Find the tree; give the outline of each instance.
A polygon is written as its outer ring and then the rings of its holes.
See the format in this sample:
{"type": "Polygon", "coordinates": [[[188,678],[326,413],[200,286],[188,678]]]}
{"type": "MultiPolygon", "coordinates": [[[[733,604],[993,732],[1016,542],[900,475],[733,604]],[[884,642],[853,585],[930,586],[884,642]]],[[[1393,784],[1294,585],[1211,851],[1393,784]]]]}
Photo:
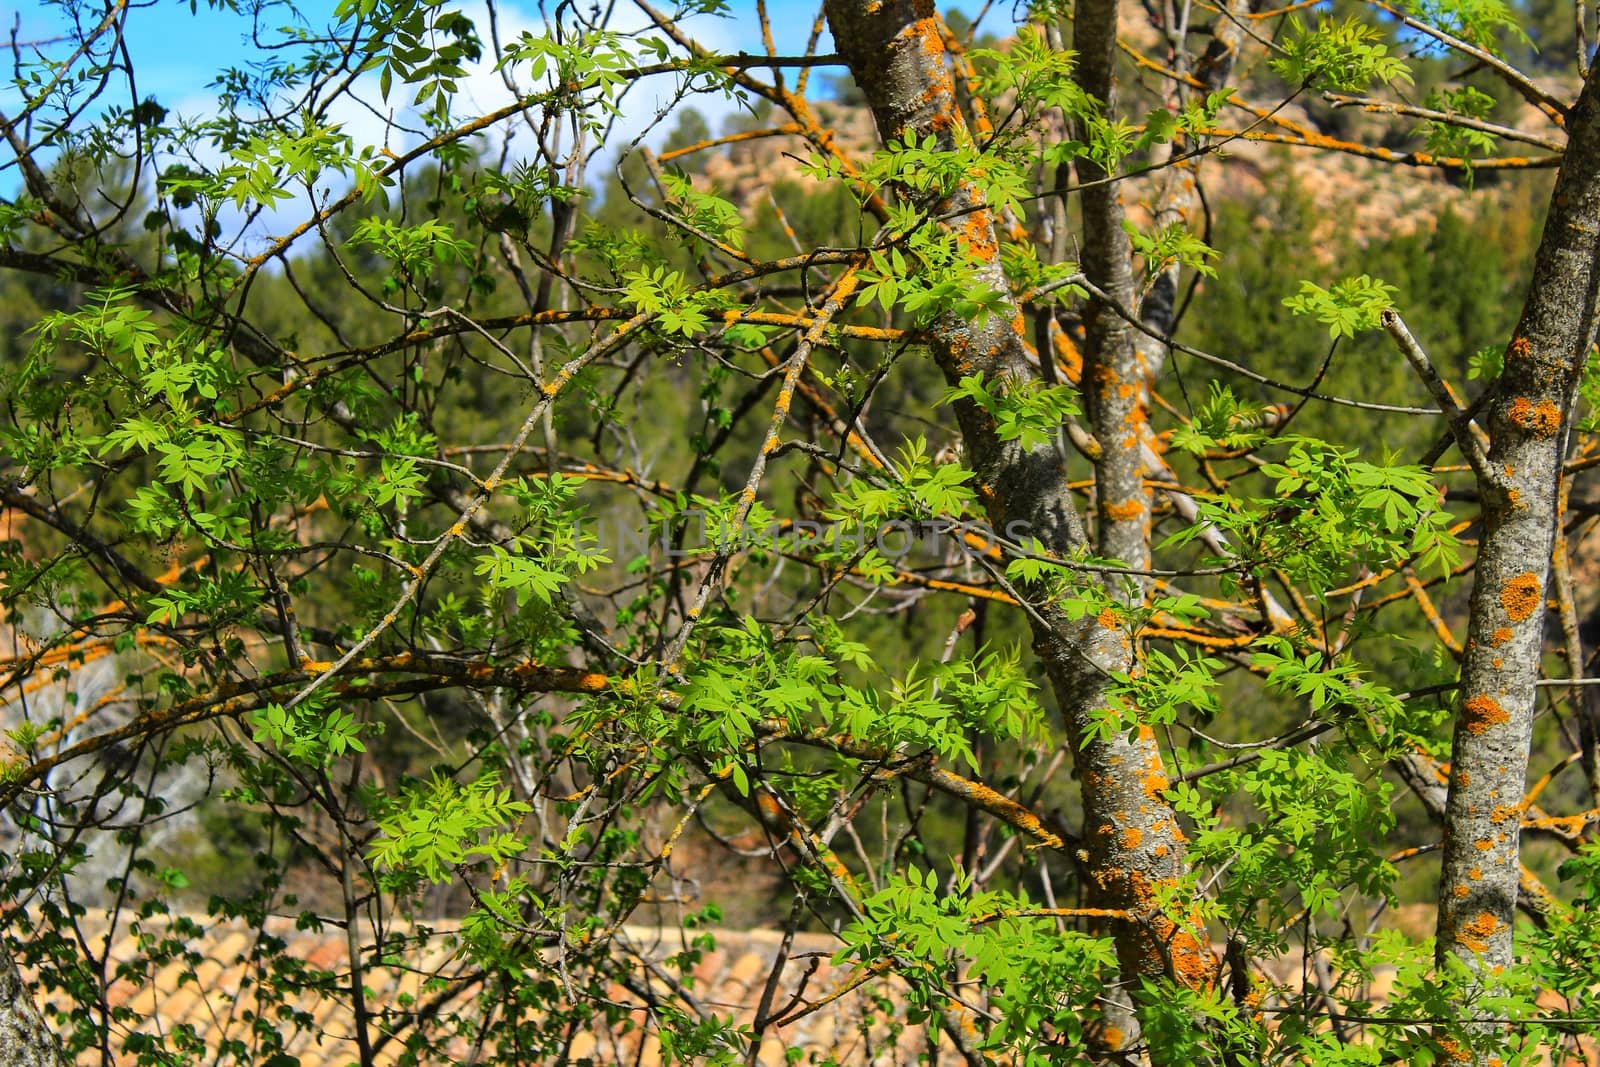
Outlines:
{"type": "MultiPolygon", "coordinates": [[[[223,1058],[278,1063],[307,990],[347,1006],[353,1057],[566,1062],[581,1030],[640,1024],[669,1058],[755,1063],[763,1041],[863,983],[886,991],[875,1010],[969,1062],[1520,1062],[1582,1049],[1599,886],[1600,730],[1585,685],[1589,500],[1580,478],[1594,463],[1600,88],[1586,69],[1554,89],[1501,58],[1526,44],[1506,7],[1448,3],[1311,16],[1291,10],[1042,5],[984,49],[921,0],[827,0],[836,55],[778,51],[762,8],[766,54],[712,54],[694,41],[691,4],[626,30],[563,4],[534,32],[437,2],[343,3],[326,26],[252,27],[264,61],[222,75],[216,114],[189,120],[140,95],[122,43],[137,9],[79,10],[65,41],[27,53],[1,126],[22,184],[0,207],[0,258],[41,314],[4,366],[6,703],[7,938],[45,989],[67,1054],[174,1062],[218,1053],[182,1031],[153,1044],[109,984],[190,953],[205,921],[255,924],[260,1028],[223,1058]],[[1209,176],[1251,142],[1359,159],[1374,197],[1401,165],[1447,172],[1466,185],[1557,169],[1519,320],[1456,316],[1481,391],[1468,402],[1436,367],[1400,288],[1287,245],[1312,278],[1242,305],[1248,323],[1204,322],[1229,251],[1208,244],[1209,176]],[[830,930],[849,977],[778,1004],[788,939],[749,1020],[705,1003],[692,978],[720,912],[683,861],[741,838],[782,881],[782,900],[741,904],[786,931],[830,930]],[[1269,349],[1211,354],[1185,337],[1264,334],[1281,306],[1330,341],[1310,374],[1269,349]],[[1382,927],[1403,864],[1439,850],[1433,942],[1382,927]],[[266,931],[275,914],[347,931],[345,970],[291,967],[266,931]],[[379,1003],[367,978],[422,952],[445,922],[459,948],[419,995],[379,1003]],[[871,111],[878,145],[848,136],[849,109],[806,99],[814,70],[846,72],[871,111]],[[653,124],[679,123],[660,154],[618,132],[652,84],[672,87],[653,124]],[[752,103],[754,121],[716,138],[687,101],[719,91],[752,103]],[[89,910],[144,937],[133,961],[86,934],[89,910]],[[1371,396],[1376,359],[1410,367],[1406,396],[1371,396]],[[629,924],[680,929],[677,952],[639,951],[629,924]],[[491,70],[506,104],[484,110],[461,85],[491,70]],[[387,113],[383,144],[355,138],[357,107],[387,113]],[[1387,965],[1399,970],[1387,1003],[1370,1002],[1364,981],[1387,965]],[[1303,981],[1275,984],[1262,964],[1296,958],[1303,981]],[[1341,117],[1339,137],[1314,128],[1313,98],[1341,117]],[[616,164],[596,204],[601,146],[616,164]]],[[[1496,193],[1439,186],[1440,200],[1469,215],[1496,193]]],[[[22,1022],[27,1056],[53,1056],[37,1024],[22,1022]]]]}

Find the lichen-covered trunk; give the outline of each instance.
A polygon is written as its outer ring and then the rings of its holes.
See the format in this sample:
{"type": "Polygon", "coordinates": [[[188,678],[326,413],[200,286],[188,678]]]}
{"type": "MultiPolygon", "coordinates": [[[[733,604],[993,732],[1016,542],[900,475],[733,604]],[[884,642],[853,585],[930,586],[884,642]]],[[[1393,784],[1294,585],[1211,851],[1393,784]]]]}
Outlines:
{"type": "MultiPolygon", "coordinates": [[[[1137,570],[1149,569],[1151,508],[1142,443],[1148,439],[1149,368],[1143,364],[1132,325],[1114,308],[1093,299],[1085,310],[1086,339],[1082,388],[1091,430],[1101,448],[1095,463],[1098,548],[1103,557],[1121,560],[1137,570]]],[[[1105,181],[1110,175],[1086,157],[1078,159],[1082,212],[1081,266],[1085,276],[1124,310],[1138,305],[1131,249],[1121,197],[1124,183],[1105,181]]],[[[1074,22],[1078,85],[1110,115],[1115,112],[1115,65],[1118,18],[1117,0],[1086,0],[1077,6],[1074,22]]],[[[1128,578],[1129,594],[1141,600],[1146,581],[1128,578]]]]}
{"type": "Polygon", "coordinates": [[[1479,973],[1494,973],[1513,961],[1512,923],[1519,882],[1519,829],[1542,649],[1545,596],[1558,509],[1558,488],[1572,400],[1596,331],[1597,257],[1600,252],[1600,72],[1596,66],[1568,118],[1569,142],[1554,190],[1529,293],[1487,416],[1491,444],[1486,483],[1481,486],[1484,527],[1477,560],[1455,726],[1445,828],[1437,942],[1440,963],[1453,954],[1479,973]]]}
{"type": "Polygon", "coordinates": [[[41,1018],[10,954],[0,947],[0,1067],[62,1067],[63,1061],[58,1043],[41,1018]]]}
{"type": "MultiPolygon", "coordinates": [[[[1163,793],[1168,783],[1159,749],[1148,727],[1085,743],[1096,714],[1104,707],[1107,674],[1129,669],[1133,660],[1129,639],[1114,616],[1071,622],[1057,604],[1042,602],[1031,612],[1035,649],[1047,668],[1078,763],[1086,822],[1083,860],[1102,906],[1125,909],[1139,917],[1114,930],[1127,979],[1170,976],[1197,988],[1214,983],[1217,964],[1194,917],[1161,909],[1157,897],[1187,872],[1185,838],[1163,793]]],[[[946,149],[966,135],[933,5],[925,0],[828,0],[826,7],[837,45],[872,106],[878,129],[886,140],[935,135],[946,149]]],[[[994,419],[968,401],[955,404],[970,467],[995,528],[1019,521],[1050,550],[1064,556],[1088,544],[1060,453],[1049,443],[1028,449],[998,438],[994,419]]],[[[947,314],[929,330],[932,351],[948,381],[976,373],[990,380],[1024,381],[1037,375],[1027,349],[1021,309],[1008,303],[1006,311],[979,322],[947,314]]],[[[1148,560],[1148,501],[1140,475],[1138,432],[1103,441],[1106,451],[1127,450],[1100,470],[1103,531],[1107,502],[1127,520],[1116,520],[1121,535],[1108,541],[1103,533],[1099,550],[1139,569],[1148,560]]],[[[936,210],[959,228],[985,285],[1007,292],[999,255],[996,221],[975,186],[959,188],[936,210]]],[[[1144,402],[1114,394],[1090,401],[1097,420],[1120,419],[1144,402]]],[[[1119,358],[1130,361],[1132,348],[1123,334],[1119,358]]]]}

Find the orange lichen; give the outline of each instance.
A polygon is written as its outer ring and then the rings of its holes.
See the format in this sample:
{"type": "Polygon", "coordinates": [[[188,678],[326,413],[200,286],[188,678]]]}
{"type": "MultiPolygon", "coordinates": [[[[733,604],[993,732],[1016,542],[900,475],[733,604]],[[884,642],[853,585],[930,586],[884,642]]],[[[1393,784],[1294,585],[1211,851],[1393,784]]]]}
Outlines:
{"type": "Polygon", "coordinates": [[[1474,841],[1474,847],[1481,851],[1490,851],[1493,847],[1493,843],[1488,837],[1474,841]]]}
{"type": "Polygon", "coordinates": [[[1143,833],[1138,827],[1127,827],[1122,830],[1121,835],[1121,844],[1126,849],[1135,849],[1142,843],[1143,833]]]}
{"type": "Polygon", "coordinates": [[[1542,827],[1546,825],[1559,834],[1573,840],[1578,840],[1589,820],[1583,812],[1571,815],[1551,817],[1534,821],[1542,827]]]}
{"type": "Polygon", "coordinates": [[[1464,898],[1468,896],[1470,892],[1469,888],[1464,885],[1454,887],[1453,894],[1458,898],[1464,898]]]}
{"type": "Polygon", "coordinates": [[[1138,496],[1119,502],[1102,502],[1101,510],[1105,517],[1114,521],[1128,521],[1141,517],[1145,506],[1143,501],[1138,496]]]}
{"type": "Polygon", "coordinates": [[[1540,605],[1542,600],[1542,588],[1539,579],[1531,572],[1525,572],[1510,579],[1503,588],[1500,599],[1503,608],[1513,622],[1521,622],[1531,617],[1540,605]]]}
{"type": "Polygon", "coordinates": [[[1208,946],[1187,930],[1168,920],[1155,925],[1164,945],[1170,946],[1173,977],[1189,989],[1205,990],[1214,986],[1217,976],[1217,960],[1208,946]]]}
{"type": "Polygon", "coordinates": [[[1526,337],[1514,337],[1508,347],[1508,354],[1515,358],[1525,358],[1532,354],[1532,344],[1526,337]]]}
{"type": "Polygon", "coordinates": [[[1481,867],[1475,866],[1469,870],[1468,874],[1469,880],[1481,880],[1483,876],[1481,867]]]}
{"type": "Polygon", "coordinates": [[[1535,414],[1536,424],[1541,430],[1541,436],[1552,436],[1559,430],[1562,419],[1562,413],[1560,407],[1551,400],[1545,399],[1535,405],[1535,414]]]}
{"type": "Polygon", "coordinates": [[[1517,397],[1513,402],[1509,414],[1510,422],[1535,437],[1544,438],[1552,436],[1559,430],[1561,421],[1561,409],[1552,401],[1546,398],[1535,402],[1526,397],[1517,397]]]}
{"type": "Polygon", "coordinates": [[[997,245],[989,212],[974,212],[961,227],[961,234],[971,255],[980,262],[988,262],[993,260],[997,252],[997,245]]]}
{"type": "Polygon", "coordinates": [[[1509,503],[1513,510],[1522,510],[1527,506],[1522,502],[1520,492],[1515,488],[1510,488],[1507,492],[1509,503]]]}
{"type": "Polygon", "coordinates": [[[1097,621],[1101,627],[1109,630],[1116,629],[1119,624],[1119,619],[1115,611],[1109,607],[1102,610],[1097,616],[1097,621]]]}
{"type": "Polygon", "coordinates": [[[1499,627],[1494,630],[1489,638],[1492,645],[1497,646],[1503,645],[1511,640],[1513,636],[1513,631],[1508,627],[1499,627]]]}
{"type": "Polygon", "coordinates": [[[1509,721],[1509,715],[1497,700],[1485,693],[1465,701],[1465,723],[1468,730],[1475,735],[1480,735],[1486,732],[1492,727],[1509,721]]]}
{"type": "Polygon", "coordinates": [[[1119,884],[1106,887],[1119,897],[1128,910],[1144,917],[1145,937],[1140,947],[1140,969],[1149,975],[1168,973],[1180,983],[1191,989],[1204,990],[1212,988],[1217,980],[1218,963],[1208,944],[1196,935],[1205,930],[1197,915],[1191,913],[1180,921],[1164,911],[1160,905],[1161,889],[1171,889],[1177,884],[1175,879],[1152,879],[1137,870],[1123,872],[1113,868],[1126,877],[1119,884]]]}
{"type": "Polygon", "coordinates": [[[1482,953],[1487,948],[1487,940],[1499,927],[1499,922],[1491,913],[1484,911],[1461,927],[1457,934],[1457,939],[1460,944],[1475,953],[1482,953]]]}
{"type": "Polygon", "coordinates": [[[1516,806],[1500,804],[1492,809],[1490,817],[1492,822],[1499,823],[1518,818],[1520,817],[1520,809],[1516,806]]]}

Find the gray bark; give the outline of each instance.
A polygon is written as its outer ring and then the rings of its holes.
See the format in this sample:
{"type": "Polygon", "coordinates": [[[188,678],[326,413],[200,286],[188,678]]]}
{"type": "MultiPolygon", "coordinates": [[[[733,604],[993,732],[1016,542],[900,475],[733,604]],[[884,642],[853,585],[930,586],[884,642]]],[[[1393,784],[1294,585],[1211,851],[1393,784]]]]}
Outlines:
{"type": "MultiPolygon", "coordinates": [[[[1125,977],[1172,977],[1198,988],[1215,982],[1217,964],[1192,916],[1163,912],[1155,903],[1158,892],[1187,873],[1186,840],[1163,793],[1168,783],[1159,747],[1147,726],[1084,744],[1095,715],[1104,705],[1107,675],[1132,665],[1132,645],[1116,619],[1069,620],[1058,604],[1042,599],[1031,606],[1034,648],[1047,669],[1075,753],[1082,785],[1085,816],[1084,848],[1078,855],[1101,907],[1127,909],[1139,919],[1114,924],[1125,977]]],[[[949,149],[963,124],[932,6],[912,0],[828,0],[826,8],[838,46],[871,104],[880,134],[887,140],[934,134],[949,149]]],[[[1051,551],[1063,556],[1088,544],[1061,456],[1051,443],[1028,449],[998,439],[993,418],[968,402],[955,405],[967,456],[990,520],[999,529],[1018,520],[1051,551]]],[[[1013,304],[981,323],[946,315],[929,329],[930,347],[947,380],[978,373],[988,380],[1022,381],[1035,376],[1023,336],[1022,311],[1013,304]]],[[[1142,486],[1139,433],[1122,433],[1104,441],[1105,451],[1120,453],[1096,473],[1116,486],[1111,492],[1143,500],[1139,515],[1117,525],[1119,537],[1101,537],[1100,551],[1138,568],[1147,562],[1149,501],[1142,486]]],[[[1006,293],[994,218],[975,187],[967,185],[936,209],[957,219],[987,285],[1006,293]]],[[[1132,365],[1132,342],[1109,311],[1098,330],[1121,339],[1110,343],[1122,365],[1132,365]]],[[[1123,395],[1101,397],[1096,418],[1117,419],[1130,410],[1123,395]]],[[[1132,283],[1126,236],[1113,224],[1118,246],[1106,245],[1108,257],[1120,256],[1129,294],[1132,283]]],[[[1109,1034],[1105,1044],[1114,1047],[1134,1036],[1109,1034]]],[[[1114,48],[1114,20],[1105,30],[1114,48]]]]}
{"type": "MultiPolygon", "coordinates": [[[[1148,436],[1148,367],[1141,366],[1133,327],[1114,309],[1094,299],[1085,312],[1086,343],[1082,389],[1092,432],[1102,447],[1096,464],[1097,538],[1100,555],[1148,570],[1150,558],[1151,495],[1145,483],[1146,467],[1140,446],[1148,436]]],[[[1077,164],[1082,190],[1082,268],[1085,275],[1121,308],[1133,308],[1138,304],[1130,241],[1123,227],[1125,215],[1121,199],[1122,183],[1103,184],[1108,175],[1099,165],[1082,158],[1077,164]]],[[[1115,59],[1117,52],[1118,0],[1088,0],[1078,5],[1074,22],[1074,43],[1078,53],[1077,82],[1088,95],[1101,102],[1107,116],[1115,114],[1115,59]]],[[[1130,580],[1132,599],[1141,600],[1147,581],[1130,580]]]]}
{"type": "Polygon", "coordinates": [[[1445,828],[1437,939],[1440,963],[1452,954],[1482,975],[1513,963],[1512,923],[1520,876],[1519,830],[1536,697],[1560,474],[1575,391],[1596,332],[1597,256],[1600,252],[1600,76],[1592,71],[1567,121],[1570,140],[1554,190],[1529,293],[1487,415],[1491,444],[1485,477],[1480,480],[1484,527],[1476,568],[1455,726],[1445,828]]]}
{"type": "Polygon", "coordinates": [[[65,1061],[55,1036],[44,1023],[32,999],[32,994],[23,980],[9,952],[0,950],[0,1067],[64,1067],[65,1061]]]}

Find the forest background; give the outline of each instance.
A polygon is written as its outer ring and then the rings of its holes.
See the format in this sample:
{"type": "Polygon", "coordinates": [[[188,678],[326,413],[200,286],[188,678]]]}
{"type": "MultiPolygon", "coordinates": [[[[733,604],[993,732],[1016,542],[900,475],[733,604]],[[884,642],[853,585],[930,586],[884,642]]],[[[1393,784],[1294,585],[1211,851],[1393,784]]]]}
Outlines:
{"type": "MultiPolygon", "coordinates": [[[[931,125],[884,150],[903,83],[862,77],[879,7],[829,13],[866,28],[801,52],[815,12],[581,11],[455,13],[447,4],[349,4],[316,13],[271,4],[214,17],[258,27],[207,94],[191,92],[184,6],[59,7],[66,36],[17,23],[0,255],[7,729],[5,931],[72,1055],[190,1063],[219,1055],[190,1033],[149,1040],[107,989],[195,952],[206,923],[289,915],[349,931],[352,964],[312,973],[255,950],[260,986],[286,1002],[309,990],[349,1006],[358,1062],[397,1046],[426,1063],[470,1045],[509,1062],[561,1062],[580,1030],[637,1026],[682,1060],[735,1060],[830,1000],[823,989],[745,1021],[706,1007],[686,976],[721,926],[833,932],[853,983],[888,990],[873,1012],[968,1061],[1521,1061],[1582,1054],[1595,956],[1597,689],[1545,683],[1586,674],[1596,641],[1592,387],[1577,354],[1565,403],[1514,424],[1563,448],[1549,481],[1548,615],[1494,591],[1525,649],[1526,792],[1493,805],[1511,892],[1493,901],[1449,869],[1453,747],[1503,725],[1465,694],[1489,457],[1505,426],[1488,420],[1535,276],[1545,214],[1587,66],[1583,7],[1471,5],[1091,5],[1114,61],[1086,62],[1086,8],[906,14],[938,27],[931,125]],[[362,969],[396,965],[440,935],[461,949],[416,1002],[364,1004],[362,969]],[[105,917],[149,936],[127,961],[86,932],[105,917]],[[667,961],[627,943],[638,925],[686,930],[667,961]],[[611,988],[664,969],[677,977],[623,1010],[611,988]],[[1277,987],[1260,965],[1293,954],[1306,965],[1295,991],[1277,987]],[[1375,1007],[1365,993],[1375,968],[1399,970],[1393,999],[1375,1007]],[[1003,325],[988,372],[959,345],[1003,325]]],[[[298,1017],[220,1055],[271,1063],[298,1017]]]]}

